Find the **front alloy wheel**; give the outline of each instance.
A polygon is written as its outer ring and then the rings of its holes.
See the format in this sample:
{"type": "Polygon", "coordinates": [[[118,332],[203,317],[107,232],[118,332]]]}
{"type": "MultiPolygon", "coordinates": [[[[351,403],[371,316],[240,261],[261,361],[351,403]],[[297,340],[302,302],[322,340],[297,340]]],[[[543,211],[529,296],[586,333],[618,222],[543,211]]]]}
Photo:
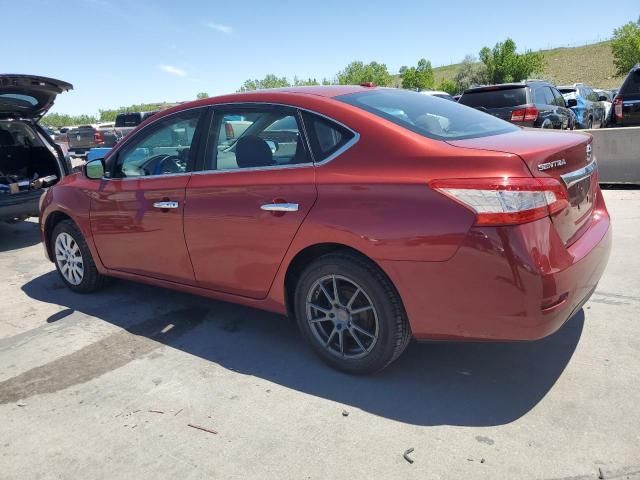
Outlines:
{"type": "Polygon", "coordinates": [[[55,256],[57,265],[62,276],[72,285],[79,285],[84,277],[84,263],[82,258],[82,254],[78,245],[70,234],[62,232],[56,237],[55,244],[55,256]]]}
{"type": "Polygon", "coordinates": [[[99,289],[104,283],[105,278],[98,271],[84,237],[74,222],[70,220],[63,220],[56,224],[51,234],[51,246],[56,268],[65,284],[72,290],[79,293],[86,293],[99,289]]]}

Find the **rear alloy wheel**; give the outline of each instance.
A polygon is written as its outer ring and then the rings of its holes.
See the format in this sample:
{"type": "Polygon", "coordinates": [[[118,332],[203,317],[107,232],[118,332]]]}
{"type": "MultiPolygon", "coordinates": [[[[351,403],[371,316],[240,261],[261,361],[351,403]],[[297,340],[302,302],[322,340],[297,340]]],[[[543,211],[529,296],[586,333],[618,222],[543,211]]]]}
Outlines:
{"type": "Polygon", "coordinates": [[[374,265],[361,257],[347,252],[329,254],[319,258],[305,269],[298,282],[295,301],[297,322],[303,335],[320,357],[335,368],[350,373],[361,374],[372,373],[385,367],[401,354],[410,341],[410,329],[398,295],[387,277],[374,265]]]}
{"type": "Polygon", "coordinates": [[[94,291],[100,288],[104,282],[104,277],[98,272],[88,247],[82,235],[76,225],[70,220],[64,220],[56,225],[52,234],[52,247],[57,270],[65,284],[73,291],[83,293],[94,291]]]}

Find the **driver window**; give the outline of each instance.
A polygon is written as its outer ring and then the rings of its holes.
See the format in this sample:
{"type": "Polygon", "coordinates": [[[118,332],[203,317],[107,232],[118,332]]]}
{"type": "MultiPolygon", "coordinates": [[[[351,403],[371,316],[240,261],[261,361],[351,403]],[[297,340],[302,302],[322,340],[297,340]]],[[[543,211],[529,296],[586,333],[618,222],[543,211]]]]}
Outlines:
{"type": "Polygon", "coordinates": [[[200,115],[202,110],[191,110],[160,120],[150,128],[148,132],[142,133],[141,138],[133,140],[119,155],[114,177],[119,178],[127,178],[184,173],[187,168],[191,145],[200,115]]]}

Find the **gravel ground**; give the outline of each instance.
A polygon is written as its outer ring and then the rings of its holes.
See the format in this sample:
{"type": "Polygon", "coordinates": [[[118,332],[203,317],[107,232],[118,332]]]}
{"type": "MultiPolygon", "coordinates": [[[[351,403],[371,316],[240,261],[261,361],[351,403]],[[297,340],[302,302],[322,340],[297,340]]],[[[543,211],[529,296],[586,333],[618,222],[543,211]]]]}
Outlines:
{"type": "Polygon", "coordinates": [[[35,222],[0,226],[0,299],[0,479],[60,478],[172,478],[276,479],[363,478],[460,478],[559,479],[640,478],[640,264],[640,190],[606,190],[604,194],[613,217],[614,247],[609,266],[592,300],[556,334],[539,342],[504,344],[413,344],[393,366],[374,377],[354,378],[328,369],[303,345],[292,323],[283,317],[241,307],[118,280],[98,295],[76,295],[66,289],[43,254],[35,222]],[[413,447],[409,463],[402,454],[413,447]]]}

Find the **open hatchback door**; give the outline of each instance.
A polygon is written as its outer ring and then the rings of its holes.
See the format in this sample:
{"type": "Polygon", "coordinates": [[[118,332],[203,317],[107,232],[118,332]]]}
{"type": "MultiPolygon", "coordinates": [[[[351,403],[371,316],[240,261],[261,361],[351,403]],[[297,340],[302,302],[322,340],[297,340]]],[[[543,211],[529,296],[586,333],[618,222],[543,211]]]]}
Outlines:
{"type": "Polygon", "coordinates": [[[42,116],[51,108],[57,95],[74,87],[69,83],[40,76],[7,74],[0,74],[0,221],[12,222],[38,215],[38,202],[43,191],[59,181],[70,172],[70,165],[61,148],[38,123],[42,116]]]}
{"type": "Polygon", "coordinates": [[[0,74],[0,118],[39,119],[51,108],[57,95],[73,89],[73,85],[63,81],[45,77],[29,75],[11,74],[0,74]]]}

